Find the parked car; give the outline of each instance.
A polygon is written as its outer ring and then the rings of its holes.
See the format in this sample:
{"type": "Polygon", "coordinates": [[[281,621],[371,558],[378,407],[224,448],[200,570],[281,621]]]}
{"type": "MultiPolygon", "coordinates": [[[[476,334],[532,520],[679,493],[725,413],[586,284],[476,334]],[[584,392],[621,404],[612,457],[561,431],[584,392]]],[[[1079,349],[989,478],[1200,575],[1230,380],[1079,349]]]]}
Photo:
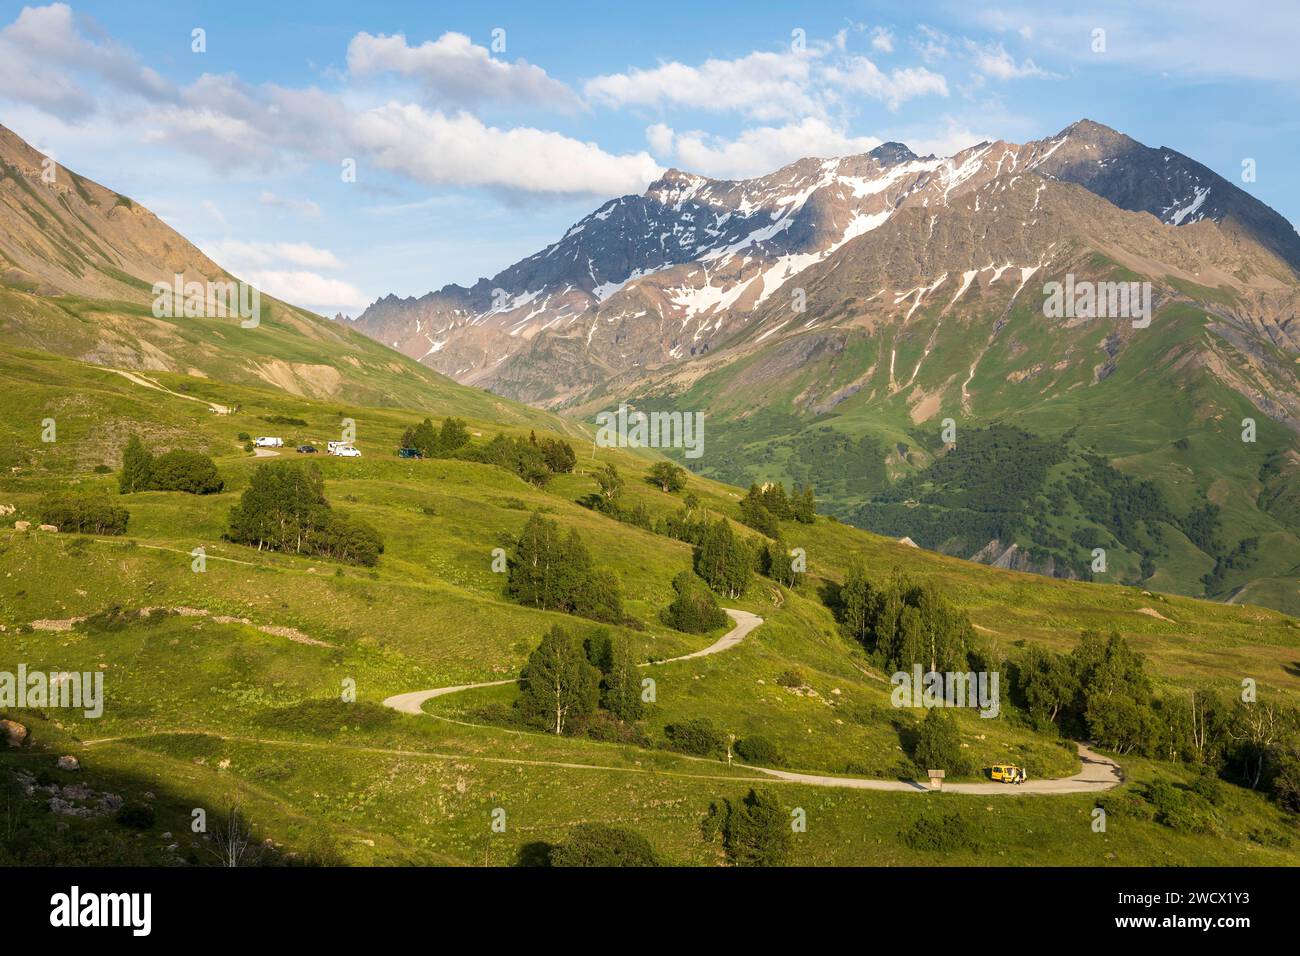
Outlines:
{"type": "Polygon", "coordinates": [[[313,446],[309,444],[304,444],[297,447],[296,452],[303,454],[312,454],[317,453],[318,450],[313,446]]]}
{"type": "Polygon", "coordinates": [[[397,453],[400,458],[409,459],[423,459],[423,454],[419,449],[413,448],[406,447],[398,449],[397,453]]]}
{"type": "Polygon", "coordinates": [[[330,450],[330,454],[339,457],[361,457],[361,452],[353,446],[345,444],[339,444],[330,450]]]}
{"type": "Polygon", "coordinates": [[[263,437],[257,437],[254,442],[256,447],[283,447],[283,440],[279,437],[272,437],[267,436],[263,437]]]}

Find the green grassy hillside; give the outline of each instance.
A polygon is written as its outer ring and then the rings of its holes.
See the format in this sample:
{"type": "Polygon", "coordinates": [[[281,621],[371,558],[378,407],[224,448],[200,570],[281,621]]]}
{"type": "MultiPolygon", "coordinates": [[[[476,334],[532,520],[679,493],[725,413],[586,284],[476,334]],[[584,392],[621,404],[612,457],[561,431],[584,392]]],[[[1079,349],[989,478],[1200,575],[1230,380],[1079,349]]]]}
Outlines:
{"type": "MultiPolygon", "coordinates": [[[[1149,668],[1164,689],[1212,685],[1229,692],[1248,674],[1267,700],[1300,700],[1300,621],[1255,606],[1214,604],[1114,585],[1061,581],[997,570],[904,546],[829,519],[783,528],[789,546],[807,550],[810,580],[794,591],[764,579],[730,606],[763,616],[765,623],[732,651],[648,668],[658,693],[641,728],[647,745],[554,736],[493,723],[490,714],[518,694],[512,685],[435,699],[422,717],[397,714],[379,703],[397,692],[514,677],[547,628],[558,623],[587,634],[596,624],[511,603],[492,564],[494,547],[509,550],[530,514],[539,510],[580,534],[597,562],[618,575],[629,621],[616,627],[641,660],[664,659],[708,646],[720,632],[689,636],[660,623],[675,574],[691,565],[690,545],[607,517],[576,502],[596,489],[593,470],[611,462],[626,476],[625,504],[665,518],[683,503],[644,481],[647,458],[581,443],[538,413],[519,433],[574,440],[578,466],[542,490],[497,467],[460,460],[403,460],[394,455],[402,431],[427,415],[462,415],[479,443],[499,430],[493,400],[465,390],[411,410],[321,402],[239,384],[157,373],[162,391],[68,359],[30,352],[0,356],[0,392],[5,404],[0,503],[16,507],[0,532],[0,667],[103,672],[107,702],[101,719],[56,709],[0,712],[30,728],[30,744],[0,754],[11,790],[19,769],[40,785],[77,783],[154,805],[158,821],[139,839],[108,818],[64,820],[19,793],[16,856],[24,862],[210,860],[189,828],[190,812],[237,795],[256,832],[302,860],[362,863],[511,864],[530,842],[561,842],[576,822],[603,821],[639,829],[670,864],[716,864],[720,850],[700,839],[700,822],[711,803],[760,784],[809,817],[792,850],[797,864],[1295,864],[1294,824],[1262,794],[1231,786],[1211,832],[1181,833],[1155,820],[1114,814],[1106,834],[1091,832],[1092,795],[932,795],[831,789],[778,781],[753,770],[663,750],[665,725],[706,717],[722,732],[769,738],[791,770],[888,780],[913,775],[905,752],[919,716],[891,707],[888,679],[840,629],[822,597],[856,557],[883,579],[894,566],[937,584],[1002,658],[1034,645],[1068,650],[1085,629],[1117,630],[1148,658],[1149,668]],[[334,438],[344,417],[355,419],[362,459],[319,458],[328,499],[382,531],[386,551],[373,569],[223,542],[227,514],[262,461],[245,451],[239,434],[282,434],[287,458],[294,442],[334,438]],[[115,469],[128,433],[142,433],[154,449],[192,448],[214,456],[226,490],[207,497],[156,491],[117,497],[115,469]],[[114,537],[12,530],[12,521],[35,519],[41,494],[55,488],[107,491],[132,512],[127,535],[114,537]],[[983,834],[978,847],[941,852],[914,848],[902,837],[923,814],[959,812],[983,834]],[[76,755],[83,770],[58,771],[55,757],[76,755]],[[40,442],[44,418],[56,420],[57,441],[40,442]],[[191,570],[197,547],[206,551],[206,571],[191,570]],[[504,833],[490,826],[497,807],[507,814],[504,833]],[[207,402],[239,408],[233,415],[214,415],[207,402]],[[356,703],[339,699],[346,681],[355,684],[356,703]],[[306,425],[268,424],[277,415],[306,425]]],[[[974,768],[1013,759],[1037,778],[1069,776],[1080,767],[1073,748],[1006,705],[998,720],[958,713],[960,738],[974,768]]],[[[1120,756],[1127,793],[1158,779],[1191,783],[1188,766],[1120,756]]],[[[686,487],[708,511],[735,518],[739,491],[694,475],[686,487]]]]}

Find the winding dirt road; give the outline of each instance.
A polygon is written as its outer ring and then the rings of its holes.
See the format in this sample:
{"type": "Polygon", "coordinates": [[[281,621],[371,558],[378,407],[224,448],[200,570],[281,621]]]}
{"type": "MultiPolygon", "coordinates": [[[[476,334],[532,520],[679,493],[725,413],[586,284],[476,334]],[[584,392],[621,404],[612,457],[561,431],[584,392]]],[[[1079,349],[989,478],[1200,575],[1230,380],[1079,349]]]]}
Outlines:
{"type": "MultiPolygon", "coordinates": [[[[1031,794],[1060,794],[1094,792],[1112,789],[1123,780],[1117,763],[1081,744],[1076,744],[1083,766],[1080,772],[1068,778],[1030,780],[1022,784],[980,783],[945,783],[941,790],[954,793],[1012,796],[1031,794]]],[[[802,773],[737,763],[733,765],[757,772],[780,781],[839,788],[918,793],[930,792],[930,787],[915,781],[883,780],[802,773]]],[[[646,667],[700,658],[731,649],[763,623],[763,619],[751,613],[734,609],[723,609],[735,623],[734,627],[713,644],[699,651],[660,661],[643,663],[637,666],[646,667]]],[[[423,715],[423,703],[431,699],[467,690],[517,683],[517,678],[414,691],[392,696],[382,701],[384,706],[406,714],[423,715]]]]}

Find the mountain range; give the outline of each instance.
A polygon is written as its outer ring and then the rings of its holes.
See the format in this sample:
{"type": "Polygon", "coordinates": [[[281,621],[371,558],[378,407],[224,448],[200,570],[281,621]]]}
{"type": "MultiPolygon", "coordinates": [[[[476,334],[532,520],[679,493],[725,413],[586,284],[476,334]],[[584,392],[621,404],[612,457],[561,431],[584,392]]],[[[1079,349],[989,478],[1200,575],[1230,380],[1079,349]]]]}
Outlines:
{"type": "Polygon", "coordinates": [[[709,425],[707,452],[693,467],[728,482],[811,482],[830,514],[963,557],[1061,576],[1093,576],[1210,597],[1300,609],[1298,498],[1300,237],[1283,216],[1201,164],[1167,147],[1151,148],[1099,123],[1082,119],[1052,137],[1027,143],[984,142],[945,158],[918,156],[899,142],[836,159],[805,158],[757,179],[723,182],[671,169],[641,195],[609,199],[547,248],[470,287],[448,286],[418,298],[381,297],[356,319],[354,327],[465,384],[583,418],[622,402],[705,412],[709,425]],[[1150,283],[1151,323],[1120,317],[1046,316],[1046,289],[1056,283],[1150,283]],[[941,438],[947,421],[971,442],[941,438]],[[1022,478],[1010,496],[1000,492],[1012,471],[1022,478]],[[1106,571],[1094,569],[1097,547],[1107,551],[1106,571]],[[1247,417],[1254,421],[1253,442],[1242,441],[1247,417]]]}

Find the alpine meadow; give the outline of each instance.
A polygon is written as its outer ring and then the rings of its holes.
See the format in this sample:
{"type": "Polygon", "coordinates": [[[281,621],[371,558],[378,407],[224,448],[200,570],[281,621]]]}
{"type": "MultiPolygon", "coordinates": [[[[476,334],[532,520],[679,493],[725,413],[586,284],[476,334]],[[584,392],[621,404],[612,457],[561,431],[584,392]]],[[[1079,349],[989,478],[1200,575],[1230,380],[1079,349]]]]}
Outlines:
{"type": "MultiPolygon", "coordinates": [[[[1227,868],[1226,893],[1249,871],[1300,866],[1300,187],[1294,58],[1300,15],[1281,4],[849,4],[582,9],[566,4],[142,5],[78,2],[0,7],[0,860],[16,882],[44,867],[62,896],[32,917],[53,926],[146,926],[169,911],[161,878],[152,907],[110,923],[93,867],[183,873],[294,868],[270,887],[232,877],[202,887],[255,905],[320,868],[572,868],[893,867],[921,873],[983,867],[993,894],[1002,868],[1227,868]]],[[[1087,905],[1092,920],[1135,914],[1117,877],[1087,905]]],[[[1182,920],[1250,914],[1232,894],[1182,920]]],[[[1030,886],[1047,918],[1071,893],[1030,886]]]]}

